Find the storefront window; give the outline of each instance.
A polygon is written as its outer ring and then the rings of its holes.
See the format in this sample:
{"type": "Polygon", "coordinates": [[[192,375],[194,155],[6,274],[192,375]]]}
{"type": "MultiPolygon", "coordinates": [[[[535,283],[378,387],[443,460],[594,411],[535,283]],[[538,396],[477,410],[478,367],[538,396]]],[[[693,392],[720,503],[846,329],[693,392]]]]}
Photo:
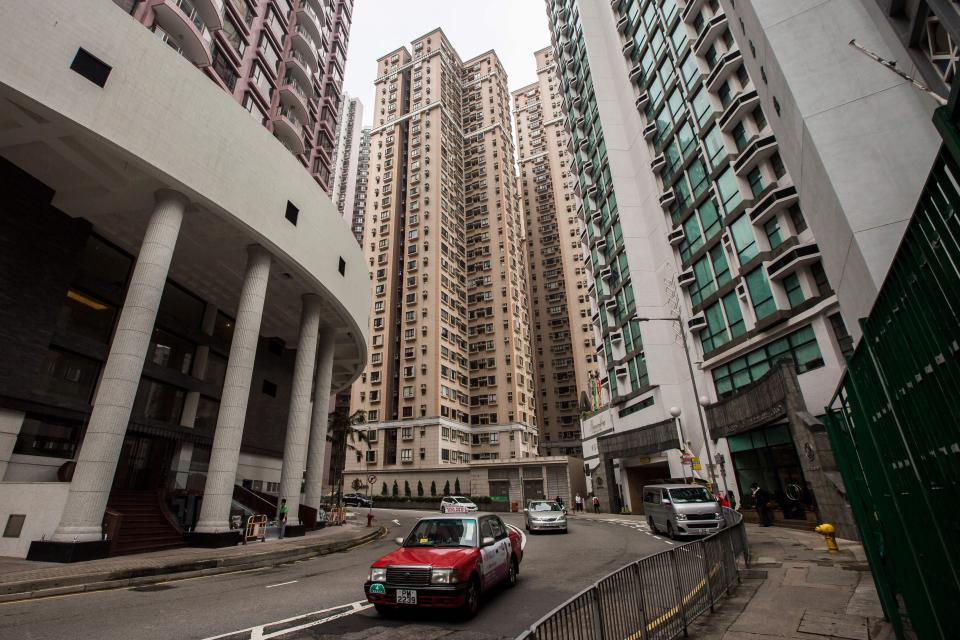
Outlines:
{"type": "Polygon", "coordinates": [[[194,429],[203,430],[212,432],[215,428],[219,410],[219,402],[213,399],[201,396],[198,403],[197,413],[194,423],[194,429]]]}
{"type": "Polygon", "coordinates": [[[163,330],[158,328],[153,333],[148,353],[148,361],[159,366],[176,370],[184,374],[190,374],[195,348],[193,343],[163,330]]]}
{"type": "Polygon", "coordinates": [[[19,432],[13,451],[16,454],[41,456],[70,459],[74,457],[82,425],[78,422],[61,420],[49,417],[27,414],[19,432]]]}
{"type": "Polygon", "coordinates": [[[164,289],[159,307],[157,324],[176,330],[194,331],[198,332],[201,326],[206,304],[201,300],[179,287],[168,281],[164,289]]]}
{"type": "Polygon", "coordinates": [[[96,236],[91,236],[78,258],[78,266],[77,283],[89,284],[88,288],[105,291],[110,294],[112,300],[119,302],[123,297],[126,286],[127,277],[132,267],[132,258],[96,236]]]}
{"type": "Polygon", "coordinates": [[[806,488],[805,480],[788,425],[773,425],[733,436],[727,439],[738,484],[741,488],[744,507],[751,508],[755,505],[748,489],[754,482],[770,493],[776,509],[780,510],[786,519],[805,519],[807,512],[813,509],[812,498],[806,488]]]}
{"type": "Polygon", "coordinates": [[[145,378],[140,382],[134,407],[135,414],[151,420],[169,423],[175,423],[179,422],[183,408],[185,394],[184,390],[167,384],[145,378]]]}
{"type": "Polygon", "coordinates": [[[57,326],[58,331],[71,335],[76,335],[92,339],[102,343],[109,343],[116,312],[115,307],[92,296],[70,288],[59,314],[57,326]]]}

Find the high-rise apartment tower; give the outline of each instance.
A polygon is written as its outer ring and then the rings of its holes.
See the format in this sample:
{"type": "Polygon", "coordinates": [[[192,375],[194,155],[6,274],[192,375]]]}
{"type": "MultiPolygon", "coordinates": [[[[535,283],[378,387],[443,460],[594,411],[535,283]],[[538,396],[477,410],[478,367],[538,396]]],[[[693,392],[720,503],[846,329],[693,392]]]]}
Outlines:
{"type": "Polygon", "coordinates": [[[400,48],[378,59],[363,249],[373,276],[373,307],[369,365],[353,389],[352,407],[365,409],[372,443],[365,462],[348,459],[348,468],[400,473],[409,472],[452,478],[471,460],[522,458],[536,454],[538,437],[530,343],[523,222],[516,182],[506,73],[492,50],[464,62],[439,28],[413,41],[412,52],[400,48]]]}
{"type": "Polygon", "coordinates": [[[568,152],[562,91],[552,48],[535,51],[538,81],[513,92],[515,125],[517,133],[521,189],[528,245],[529,287],[540,435],[540,451],[546,455],[582,455],[580,437],[581,393],[587,393],[587,409],[600,400],[593,392],[596,356],[588,287],[587,269],[583,262],[582,221],[577,215],[577,199],[574,193],[573,156],[568,152]]]}
{"type": "Polygon", "coordinates": [[[342,99],[342,83],[354,0],[178,0],[172,3],[161,0],[115,0],[116,4],[127,11],[229,93],[292,152],[326,192],[330,192],[332,185],[332,155],[342,99]]]}
{"type": "Polygon", "coordinates": [[[593,487],[609,505],[639,507],[641,486],[651,480],[695,476],[741,492],[749,505],[748,485],[756,481],[775,494],[782,518],[805,518],[816,506],[832,523],[851,520],[830,471],[834,460],[816,418],[831,397],[853,339],[848,331],[886,262],[879,253],[895,248],[897,229],[927,172],[912,165],[934,154],[929,98],[846,44],[852,37],[891,60],[908,58],[874,0],[841,0],[812,3],[760,3],[747,0],[545,1],[562,80],[564,109],[576,164],[595,303],[601,375],[610,395],[610,407],[584,423],[584,451],[594,472],[593,487]]]}
{"type": "Polygon", "coordinates": [[[335,169],[332,192],[332,199],[342,217],[352,224],[354,212],[360,152],[361,152],[361,135],[363,106],[359,99],[347,96],[344,103],[337,133],[332,161],[335,169]]]}
{"type": "Polygon", "coordinates": [[[364,225],[370,161],[370,143],[371,127],[363,127],[360,136],[357,172],[351,224],[352,230],[357,239],[358,243],[362,243],[363,239],[364,225]]]}

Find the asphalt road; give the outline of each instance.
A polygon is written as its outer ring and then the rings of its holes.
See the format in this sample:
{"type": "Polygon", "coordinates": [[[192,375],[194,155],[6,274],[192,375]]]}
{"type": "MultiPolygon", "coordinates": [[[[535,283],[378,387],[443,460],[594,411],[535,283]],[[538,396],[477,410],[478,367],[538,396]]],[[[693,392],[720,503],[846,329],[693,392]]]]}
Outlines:
{"type": "MultiPolygon", "coordinates": [[[[438,637],[450,640],[513,638],[529,624],[596,579],[637,558],[669,548],[669,542],[649,534],[644,525],[571,519],[569,534],[528,535],[518,583],[514,589],[497,589],[486,595],[479,615],[468,623],[446,614],[416,611],[384,620],[365,604],[362,586],[370,563],[396,546],[392,539],[406,533],[423,512],[376,510],[378,521],[387,526],[395,517],[402,523],[383,539],[343,553],[281,566],[133,588],[49,598],[19,603],[0,604],[0,638],[35,639],[203,639],[220,636],[225,640],[281,638],[285,640],[339,638],[347,640],[431,640],[438,637]]],[[[504,521],[522,528],[522,518],[506,513],[504,521]]]]}

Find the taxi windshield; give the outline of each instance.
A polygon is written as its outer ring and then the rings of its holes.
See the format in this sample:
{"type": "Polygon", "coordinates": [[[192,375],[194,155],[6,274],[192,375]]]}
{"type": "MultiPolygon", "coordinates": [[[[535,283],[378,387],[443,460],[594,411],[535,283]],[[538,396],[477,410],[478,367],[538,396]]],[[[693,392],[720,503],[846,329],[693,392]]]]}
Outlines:
{"type": "Polygon", "coordinates": [[[457,503],[464,504],[472,504],[471,500],[468,499],[464,497],[456,497],[452,499],[457,503]]]}
{"type": "Polygon", "coordinates": [[[538,512],[555,511],[561,511],[561,507],[555,502],[531,502],[529,507],[530,511],[538,512]]]}
{"type": "Polygon", "coordinates": [[[439,518],[435,519],[423,520],[417,524],[404,542],[404,547],[475,547],[477,538],[477,521],[472,519],[448,518],[439,518]]]}

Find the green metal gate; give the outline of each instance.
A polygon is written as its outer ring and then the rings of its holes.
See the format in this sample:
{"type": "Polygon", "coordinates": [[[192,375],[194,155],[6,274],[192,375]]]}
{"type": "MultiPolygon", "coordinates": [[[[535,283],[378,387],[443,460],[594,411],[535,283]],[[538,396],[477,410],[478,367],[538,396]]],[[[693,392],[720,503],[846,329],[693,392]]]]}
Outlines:
{"type": "Polygon", "coordinates": [[[960,634],[956,608],[960,605],[960,171],[957,129],[944,108],[934,117],[945,143],[928,179],[898,252],[869,317],[861,322],[863,335],[826,417],[827,428],[886,614],[902,638],[905,623],[921,638],[957,638],[960,634]]]}

